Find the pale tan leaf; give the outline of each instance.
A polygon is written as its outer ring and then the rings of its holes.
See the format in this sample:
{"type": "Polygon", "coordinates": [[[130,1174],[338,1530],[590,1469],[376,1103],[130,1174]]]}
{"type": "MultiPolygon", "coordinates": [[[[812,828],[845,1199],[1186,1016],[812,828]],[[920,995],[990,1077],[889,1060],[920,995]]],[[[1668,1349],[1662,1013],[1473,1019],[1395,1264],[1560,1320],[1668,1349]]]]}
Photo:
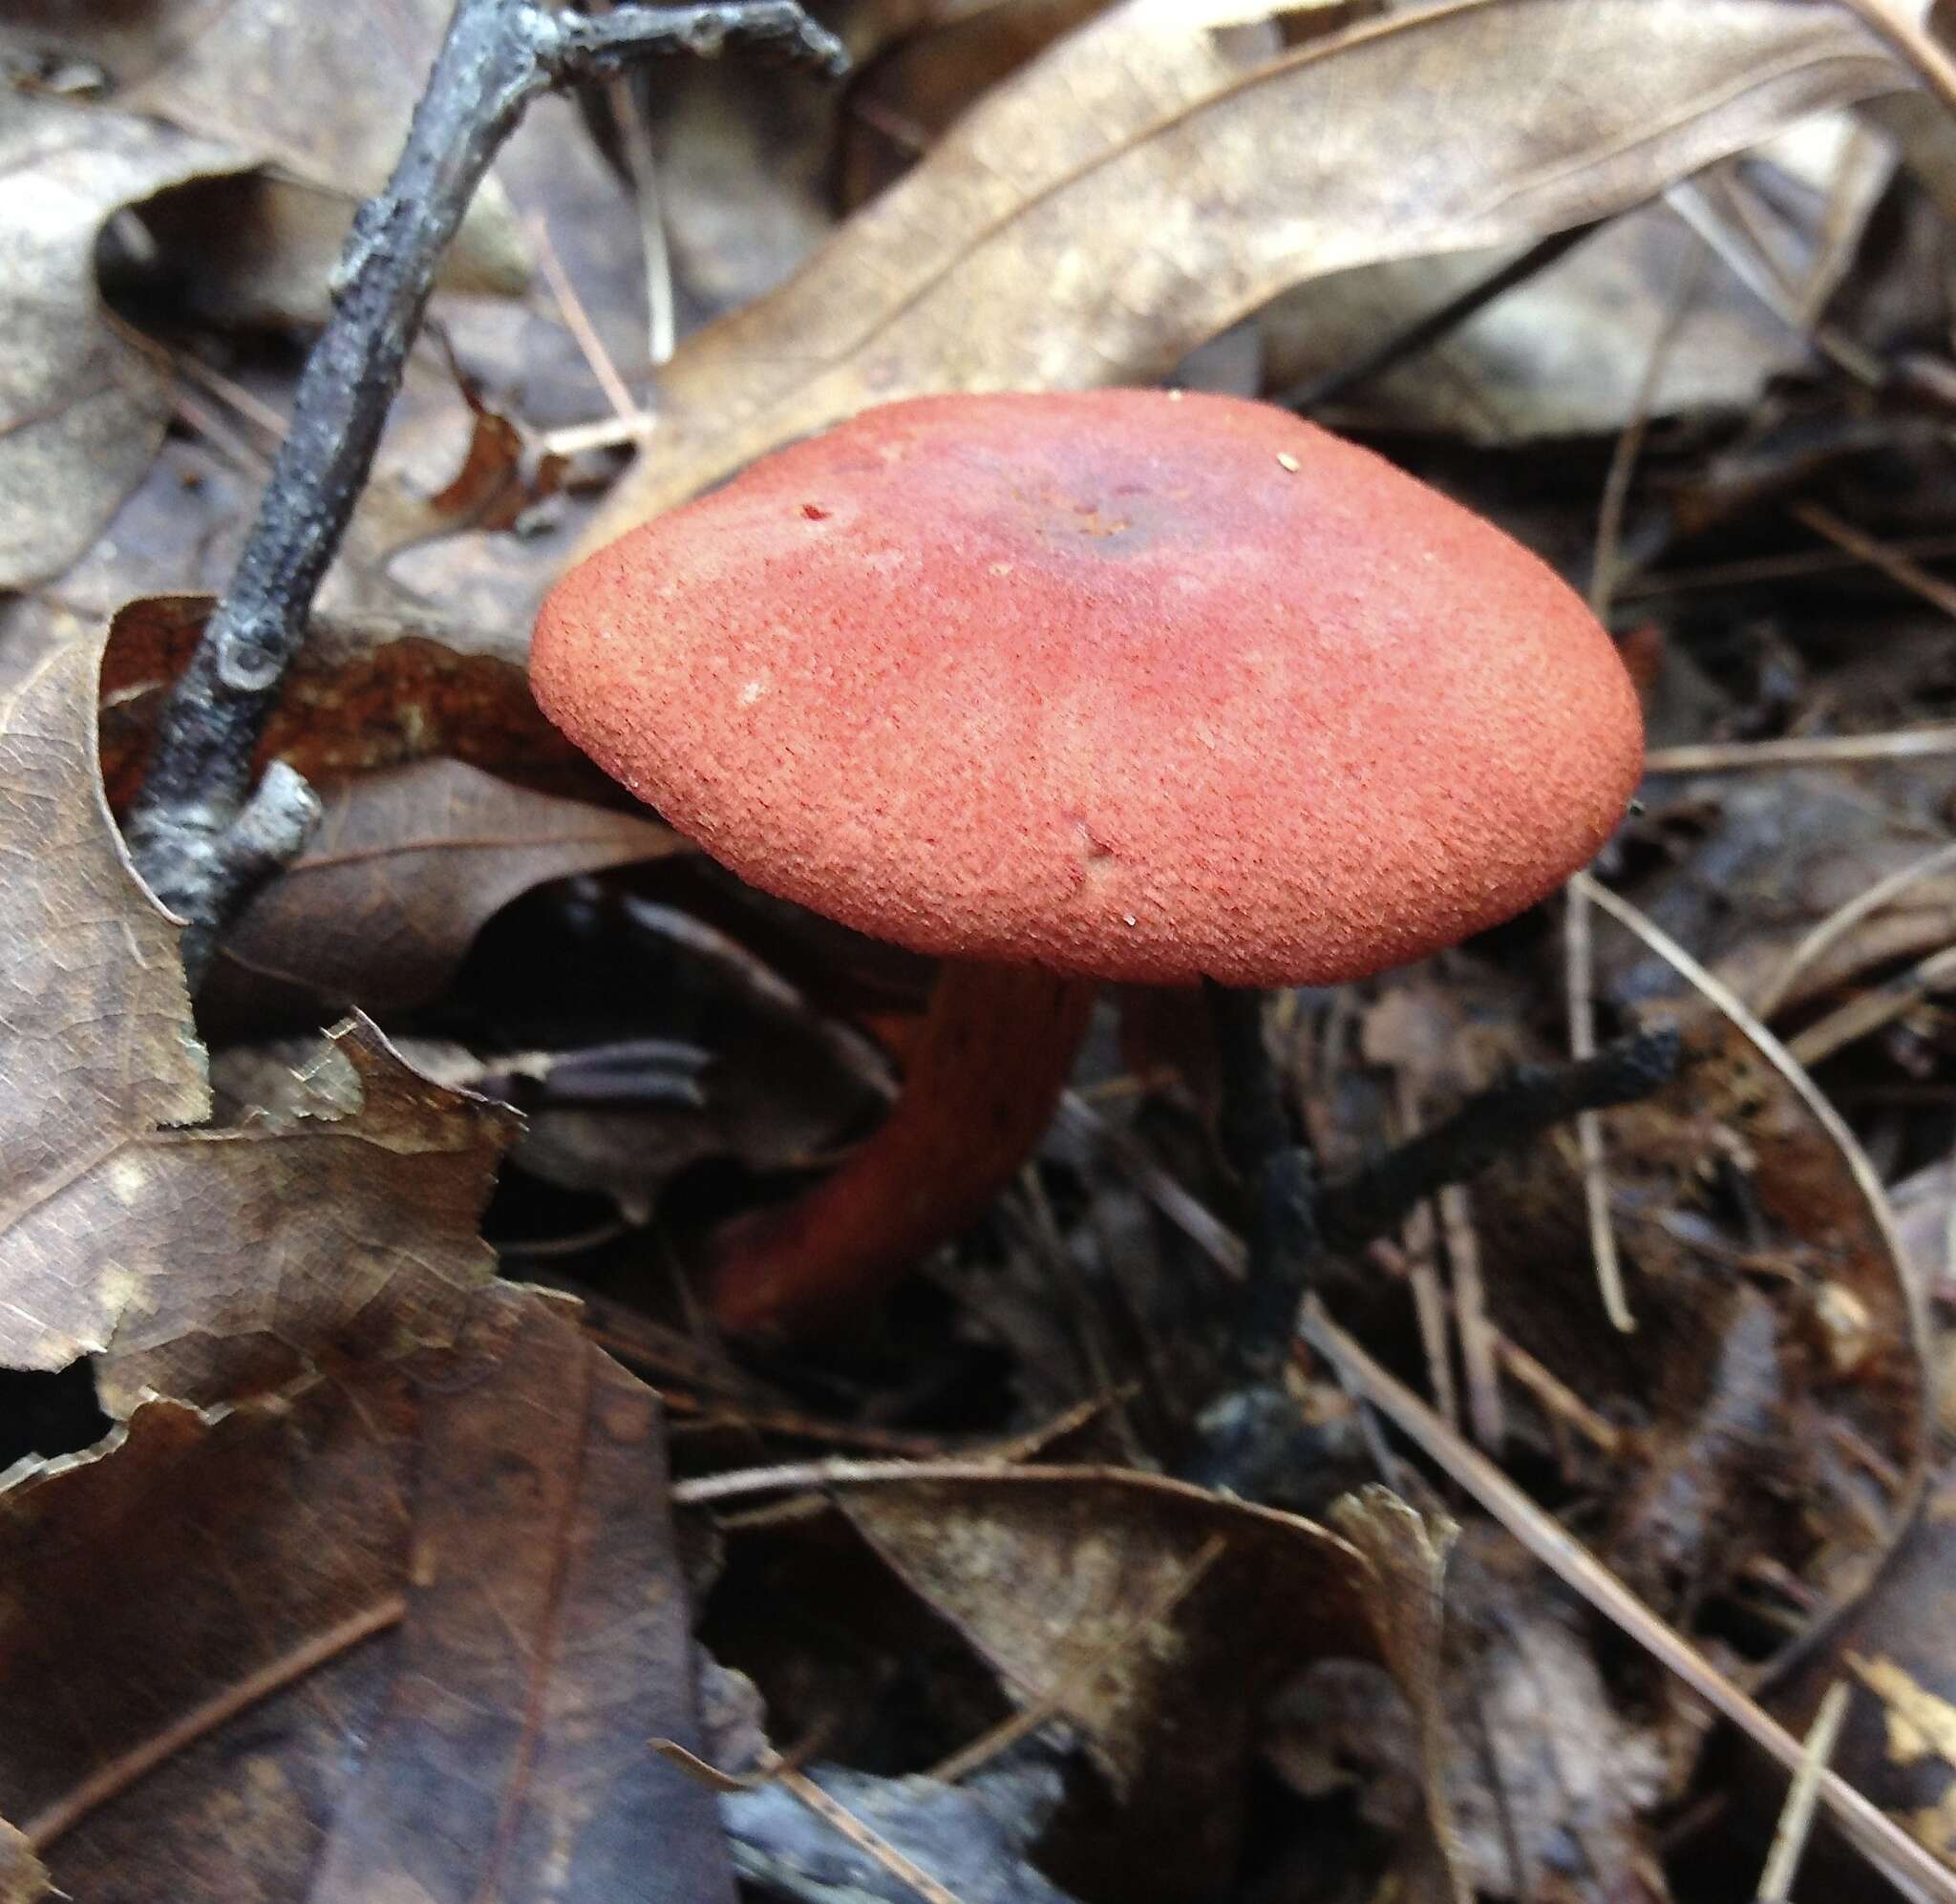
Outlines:
{"type": "MultiPolygon", "coordinates": [[[[193,194],[192,208],[159,217],[157,233],[166,245],[181,237],[196,262],[187,294],[217,317],[259,322],[326,315],[326,283],[355,203],[386,181],[451,11],[449,0],[350,0],[326,8],[302,0],[154,0],[140,7],[76,8],[26,0],[0,26],[0,49],[23,57],[84,61],[100,73],[103,95],[118,109],[224,142],[231,170],[264,167],[215,201],[193,194]]],[[[527,283],[527,247],[507,199],[492,177],[470,207],[442,276],[450,287],[515,294],[527,283]]]]}
{"type": "Polygon", "coordinates": [[[0,1819],[0,1904],[34,1904],[49,1893],[50,1885],[46,1869],[33,1854],[27,1839],[11,1826],[0,1819]]]}
{"type": "Polygon", "coordinates": [[[225,148],[154,121],[35,96],[0,83],[0,336],[6,339],[0,365],[0,590],[14,589],[59,572],[83,552],[143,474],[160,442],[170,409],[171,379],[141,348],[107,323],[96,280],[96,249],[103,226],[116,213],[173,184],[235,168],[240,161],[225,148]]]}
{"type": "Polygon", "coordinates": [[[131,871],[102,797],[96,763],[96,680],[100,643],[79,642],[52,651],[23,678],[0,688],[0,847],[7,857],[0,893],[0,1032],[7,1082],[0,1108],[0,1357],[44,1367],[60,1365],[89,1344],[78,1313],[44,1309],[31,1299],[12,1251],[13,1236],[44,1219],[81,1178],[159,1125],[195,1122],[209,1108],[202,1055],[193,1037],[176,929],[131,871]]]}
{"type": "Polygon", "coordinates": [[[1298,281],[1360,264],[1522,240],[1623,208],[1809,112],[1906,85],[1899,63],[1847,11],[1799,0],[1466,0],[1371,24],[1257,63],[1257,36],[1221,31],[1257,11],[1236,0],[1131,0],[1059,42],[968,113],[914,172],[851,220],[797,278],[761,303],[696,334],[665,369],[658,396],[663,426],[599,521],[600,539],[677,502],[774,447],[875,402],[946,388],[1078,387],[1158,377],[1189,349],[1298,281]]]}

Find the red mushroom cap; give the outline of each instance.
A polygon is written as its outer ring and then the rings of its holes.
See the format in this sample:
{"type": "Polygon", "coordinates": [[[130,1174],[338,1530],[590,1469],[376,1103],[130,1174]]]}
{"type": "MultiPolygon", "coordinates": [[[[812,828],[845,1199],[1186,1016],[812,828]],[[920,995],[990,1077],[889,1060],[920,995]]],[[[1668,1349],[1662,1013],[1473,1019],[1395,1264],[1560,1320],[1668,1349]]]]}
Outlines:
{"type": "Polygon", "coordinates": [[[1569,587],[1503,533],[1367,452],[1272,407],[1215,396],[1114,390],[1084,393],[957,395],[893,403],[766,457],[726,486],[624,537],[568,574],[547,600],[534,638],[533,683],[544,710],[603,766],[752,884],[916,950],[1143,981],[1328,982],[1371,973],[1460,940],[1537,901],[1593,856],[1619,821],[1642,770],[1642,730],[1634,691],[1608,638],[1569,587]]]}

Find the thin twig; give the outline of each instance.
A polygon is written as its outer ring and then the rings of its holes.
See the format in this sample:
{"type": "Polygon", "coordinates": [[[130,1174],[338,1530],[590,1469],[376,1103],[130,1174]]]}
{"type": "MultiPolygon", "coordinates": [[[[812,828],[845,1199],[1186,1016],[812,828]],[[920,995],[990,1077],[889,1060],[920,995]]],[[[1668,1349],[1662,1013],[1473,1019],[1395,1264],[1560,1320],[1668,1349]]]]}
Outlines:
{"type": "Polygon", "coordinates": [[[1618,580],[1622,521],[1631,481],[1664,374],[1693,301],[1707,253],[1704,244],[1693,242],[1679,262],[1667,304],[1631,401],[1628,416],[1616,441],[1601,496],[1589,592],[1590,608],[1599,621],[1606,620],[1618,580]]]}
{"type": "Polygon", "coordinates": [[[1652,774],[1753,770],[1793,766],[1840,764],[1909,759],[1956,754],[1956,722],[1861,735],[1790,738],[1749,742],[1689,744],[1652,750],[1646,758],[1647,771],[1652,774]]]}
{"type": "MultiPolygon", "coordinates": [[[[1872,565],[1860,556],[1836,546],[1731,561],[1654,569],[1624,581],[1617,591],[1619,600],[1643,600],[1710,590],[1741,588],[1810,576],[1850,571],[1872,565]]],[[[1956,538],[1945,533],[1893,540],[1882,545],[1887,552],[1909,560],[1912,564],[1956,557],[1956,538]]]]}
{"type": "Polygon", "coordinates": [[[531,100],[547,89],[605,79],[649,56],[713,53],[733,44],[767,47],[836,74],[846,61],[840,44],[790,0],[723,0],[721,5],[620,7],[601,19],[554,11],[536,0],[458,0],[391,180],[356,216],[335,279],[335,308],[301,376],[291,421],[236,570],[162,710],[146,780],[127,829],[137,867],[168,908],[188,921],[182,954],[193,976],[207,963],[218,929],[271,870],[296,853],[318,817],[319,802],[295,772],[251,784],[253,753],[288,666],[304,643],[309,605],[349,525],[442,257],[483,175],[531,100]]]}
{"type": "Polygon", "coordinates": [[[1888,370],[1880,358],[1833,325],[1814,324],[1746,234],[1733,229],[1695,180],[1687,179],[1672,185],[1665,194],[1665,202],[1713,249],[1734,277],[1767,310],[1841,370],[1868,389],[1881,389],[1888,380],[1888,370]]]}
{"type": "MultiPolygon", "coordinates": [[[[1422,1198],[1409,1213],[1400,1232],[1404,1248],[1400,1267],[1410,1285],[1432,1393],[1447,1421],[1457,1427],[1460,1420],[1458,1394],[1454,1373],[1448,1308],[1438,1264],[1436,1217],[1433,1202],[1422,1198]]],[[[1410,1069],[1402,1068],[1395,1072],[1394,1090],[1398,1142],[1417,1134],[1421,1124],[1417,1095],[1410,1069]]],[[[1375,1251],[1386,1239],[1379,1238],[1371,1246],[1375,1251]]]]}
{"type": "Polygon", "coordinates": [[[1944,581],[1909,559],[1817,504],[1804,502],[1793,505],[1790,513],[1803,525],[1884,574],[1895,582],[1950,617],[1956,617],[1956,585],[1944,581]]]}
{"type": "Polygon", "coordinates": [[[1505,294],[1542,271],[1601,228],[1608,221],[1599,220],[1582,223],[1545,237],[1440,306],[1390,335],[1356,357],[1305,380],[1271,400],[1304,414],[1326,405],[1382,375],[1402,363],[1423,353],[1505,294]]]}
{"type": "Polygon", "coordinates": [[[553,243],[546,219],[540,214],[530,223],[537,246],[539,265],[562,319],[621,425],[639,426],[643,407],[636,401],[598,332],[553,243]]]}
{"type": "Polygon", "coordinates": [[[1350,1252],[1395,1226],[1414,1203],[1445,1183],[1466,1181],[1524,1142],[1587,1109],[1604,1109],[1640,1099],[1669,1081],[1682,1048],[1676,1031],[1662,1026],[1612,1043],[1589,1060],[1560,1066],[1522,1065],[1511,1077],[1476,1095],[1453,1116],[1351,1176],[1326,1186],[1319,1200],[1319,1223],[1328,1245],[1350,1252]]]}
{"type": "Polygon", "coordinates": [[[367,1640],[396,1625],[407,1616],[407,1597],[390,1593],[358,1612],[314,1635],[159,1729],[128,1750],[99,1766],[93,1773],[38,1813],[23,1821],[22,1831],[35,1851],[45,1851],[90,1813],[251,1707],[298,1682],[367,1640]]]}
{"type": "Polygon", "coordinates": [[[1805,1737],[1803,1759],[1791,1786],[1774,1837],[1756,1894],[1757,1904],[1786,1904],[1808,1839],[1818,1796],[1820,1773],[1828,1766],[1846,1712],[1850,1689],[1848,1681],[1839,1681],[1827,1690],[1805,1737]]]}
{"type": "Polygon", "coordinates": [[[927,1904],[961,1904],[957,1896],[819,1787],[813,1779],[770,1750],[762,1755],[761,1768],[776,1784],[927,1904]]]}
{"type": "Polygon", "coordinates": [[[1473,1219],[1471,1195],[1466,1185],[1452,1183],[1441,1186],[1435,1197],[1452,1274],[1455,1315],[1471,1420],[1477,1441],[1490,1452],[1499,1455],[1505,1442],[1505,1419],[1495,1343],[1496,1332],[1488,1316],[1478,1230],[1473,1219]]]}
{"type": "Polygon", "coordinates": [[[670,358],[676,340],[676,315],[672,273],[655,156],[648,127],[632,84],[623,77],[607,83],[606,97],[622,153],[633,185],[639,216],[647,298],[648,361],[655,370],[670,358]]]}
{"type": "Polygon", "coordinates": [[[1839,1050],[1906,1015],[1931,994],[1956,986],[1956,944],[1926,957],[1911,968],[1860,994],[1789,1041],[1788,1048],[1803,1066],[1815,1067],[1839,1050]]]}
{"type": "MultiPolygon", "coordinates": [[[[1620,1333],[1634,1333],[1637,1324],[1627,1302],[1612,1216],[1605,1133],[1596,1111],[1580,1112],[1575,1125],[1587,1232],[1596,1284],[1607,1319],[1620,1333]]],[[[1571,1057],[1580,1062],[1593,1056],[1596,1048],[1593,987],[1593,938],[1591,909],[1581,889],[1573,885],[1567,889],[1565,916],[1565,982],[1571,1057]]]]}

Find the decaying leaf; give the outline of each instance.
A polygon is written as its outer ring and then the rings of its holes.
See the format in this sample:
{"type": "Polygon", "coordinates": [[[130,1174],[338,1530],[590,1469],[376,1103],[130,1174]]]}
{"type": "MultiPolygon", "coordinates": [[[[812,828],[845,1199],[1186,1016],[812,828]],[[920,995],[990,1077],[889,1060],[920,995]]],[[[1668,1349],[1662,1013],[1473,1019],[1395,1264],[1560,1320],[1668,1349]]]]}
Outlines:
{"type": "MultiPolygon", "coordinates": [[[[1054,1764],[1005,1764],[985,1767],[956,1785],[921,1775],[892,1779],[819,1763],[809,1769],[809,1783],[875,1838],[948,1892],[961,1904],[1078,1904],[1046,1879],[1025,1853],[1064,1794],[1064,1775],[1054,1764]]],[[[764,1783],[722,1796],[721,1807],[737,1872],[771,1895],[813,1899],[845,1895],[855,1904],[913,1904],[918,1888],[806,1803],[807,1786],[790,1791],[778,1784],[764,1783]]]]}
{"type": "MultiPolygon", "coordinates": [[[[4,989],[8,1088],[0,1096],[0,1181],[6,1185],[3,1230],[33,1219],[79,1178],[160,1125],[195,1123],[209,1108],[202,1053],[193,1039],[175,926],[148,897],[130,868],[94,773],[96,648],[79,642],[54,650],[0,693],[0,823],[10,843],[11,867],[0,884],[0,989],[4,989]]],[[[19,1293],[11,1272],[0,1270],[2,1331],[20,1325],[19,1293]]]]}
{"type": "MultiPolygon", "coordinates": [[[[1434,1742],[1441,1569],[1447,1540],[1381,1489],[1341,1507],[1331,1529],[1143,1474],[1095,1469],[1030,1469],[981,1479],[921,1482],[845,1492],[843,1510],[896,1571],[993,1666],[1013,1703],[1048,1711],[1078,1730],[1110,1780],[1118,1810],[1123,1895],[1183,1900],[1211,1895],[1228,1870],[1259,1702],[1305,1661],[1332,1654],[1369,1658],[1386,1666],[1434,1742]]],[[[1444,1794],[1429,1780],[1410,1897],[1437,1901],[1462,1895],[1449,1868],[1444,1794]]]]}
{"type": "MultiPolygon", "coordinates": [[[[522,668],[504,659],[464,650],[444,626],[314,616],[305,648],[287,674],[257,751],[258,766],[282,758],[317,787],[326,789],[353,776],[436,757],[453,759],[544,793],[626,806],[628,798],[550,725],[534,704],[522,668]]],[[[211,603],[202,597],[158,597],[129,602],[115,618],[101,668],[101,742],[103,776],[112,807],[120,812],[138,787],[160,698],[193,650],[211,603]]]]}
{"type": "Polygon", "coordinates": [[[0,1820],[0,1904],[36,1904],[49,1893],[51,1886],[46,1869],[34,1855],[27,1840],[15,1828],[0,1820]]]}
{"type": "Polygon", "coordinates": [[[343,1027],[320,1056],[309,1119],[262,1119],[229,1131],[192,1129],[209,1111],[202,1050],[194,1038],[173,928],[128,868],[95,770],[96,643],[55,648],[0,701],[0,775],[20,863],[0,893],[10,1085],[0,1141],[9,1195],[0,1215],[0,1359],[14,1366],[53,1369],[91,1350],[115,1358],[108,1389],[125,1407],[150,1383],[161,1391],[215,1402],[282,1384],[327,1348],[395,1349],[445,1338],[470,1289],[494,1274],[475,1226],[511,1122],[493,1107],[420,1080],[367,1025],[343,1027]]]}
{"type": "Polygon", "coordinates": [[[327,1356],[388,1356],[449,1339],[474,1290],[494,1278],[495,1259],[476,1231],[515,1120],[500,1107],[435,1085],[411,1069],[364,1019],[339,1026],[305,1075],[312,1114],[297,1118],[260,1116],[231,1130],[163,1132],[127,1145],[7,1236],[5,1262],[21,1324],[0,1340],[8,1358],[29,1367],[57,1365],[82,1345],[97,1352],[103,1406],[122,1414],[148,1390],[207,1404],[278,1389],[327,1356]]]}
{"type": "Polygon", "coordinates": [[[216,983],[225,983],[227,967],[239,967],[256,987],[267,980],[343,1005],[377,1012],[419,1005],[437,993],[487,918],[529,887],[571,874],[660,857],[686,848],[682,838],[648,815],[611,811],[519,788],[454,759],[432,759],[344,782],[327,797],[325,814],[300,858],[260,894],[223,939],[216,983]]]}
{"type": "Polygon", "coordinates": [[[59,572],[86,549],[148,466],[162,437],[171,401],[171,379],[153,355],[109,323],[96,278],[96,246],[104,225],[117,212],[183,180],[234,169],[240,161],[224,146],[151,120],[28,95],[0,81],[0,255],[8,262],[0,285],[0,335],[6,338],[5,370],[0,372],[0,590],[14,589],[59,572]]]}
{"type": "Polygon", "coordinates": [[[1657,1865],[1659,1849],[1649,1820],[1672,1789],[1673,1769],[1648,1713],[1636,1713],[1616,1697],[1591,1648],[1581,1611],[1506,1534],[1483,1523],[1450,1576],[1450,1636],[1445,1688],[1447,1735],[1439,1752],[1478,1896],[1526,1898],[1559,1894],[1570,1904],[1602,1904],[1620,1897],[1623,1872],[1657,1865]],[[1568,1870],[1570,1843],[1581,1847],[1576,1870],[1568,1870]]]}
{"type": "MultiPolygon", "coordinates": [[[[21,58],[87,62],[114,107],[223,142],[230,171],[260,168],[213,198],[201,191],[159,207],[155,234],[164,244],[185,240],[196,268],[183,274],[192,300],[216,318],[241,322],[320,321],[326,313],[325,289],[354,205],[385,182],[451,10],[444,0],[357,0],[351,8],[321,8],[297,0],[161,0],[138,8],[68,8],[31,0],[0,27],[0,50],[21,58]]],[[[443,277],[452,286],[517,295],[528,282],[527,251],[506,199],[492,177],[470,206],[443,277]]]]}
{"type": "MultiPolygon", "coordinates": [[[[1788,971],[1788,963],[1814,930],[1884,878],[1922,865],[1945,840],[1929,818],[1875,797],[1846,774],[1808,771],[1759,776],[1685,781],[1652,793],[1652,825],[1664,829],[1674,818],[1679,840],[1669,876],[1648,894],[1648,914],[1750,1001],[1771,999],[1775,1013],[1818,999],[1872,970],[1925,957],[1956,939],[1956,866],[1926,865],[1918,878],[1788,971]]],[[[1669,965],[1628,935],[1610,935],[1598,943],[1599,966],[1610,997],[1633,1006],[1682,995],[1689,989],[1669,965]]]]}
{"type": "Polygon", "coordinates": [[[698,1740],[686,1595],[665,1512],[663,1433],[656,1398],[583,1339],[563,1303],[502,1286],[475,1297],[456,1346],[413,1360],[341,1368],[285,1401],[244,1405],[212,1421],[176,1403],[148,1402],[98,1450],[15,1476],[0,1510],[0,1798],[73,1895],[117,1904],[169,1895],[209,1897],[564,1899],[564,1904],[708,1904],[733,1895],[712,1797],[647,1748],[649,1736],[698,1740]]]}
{"type": "Polygon", "coordinates": [[[782,290],[689,339],[660,376],[662,429],[599,519],[606,537],[691,495],[760,454],[873,402],[946,388],[1071,387],[1148,379],[1293,283],[1363,264],[1521,240],[1620,208],[1813,111],[1906,84],[1893,58],[1846,11],[1786,0],[1465,0],[1386,19],[1257,63],[1228,32],[1261,11],[1237,0],[1129,0],[1061,41],[977,105],[909,176],[864,208],[782,290]]]}

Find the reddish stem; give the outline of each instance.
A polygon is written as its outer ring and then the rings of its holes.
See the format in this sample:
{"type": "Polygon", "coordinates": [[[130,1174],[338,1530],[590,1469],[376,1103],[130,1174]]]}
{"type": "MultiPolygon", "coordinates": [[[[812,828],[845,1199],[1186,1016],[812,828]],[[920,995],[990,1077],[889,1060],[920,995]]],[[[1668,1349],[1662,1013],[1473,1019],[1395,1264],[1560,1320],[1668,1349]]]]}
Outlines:
{"type": "Polygon", "coordinates": [[[781,1333],[837,1321],[891,1286],[919,1257],[980,1215],[1006,1186],[1045,1130],[1084,1033],[1099,982],[995,963],[946,963],[911,1057],[902,1095],[882,1126],[837,1172],[800,1197],[729,1224],[714,1240],[710,1283],[712,1306],[721,1327],[734,1334],[781,1333]]]}

